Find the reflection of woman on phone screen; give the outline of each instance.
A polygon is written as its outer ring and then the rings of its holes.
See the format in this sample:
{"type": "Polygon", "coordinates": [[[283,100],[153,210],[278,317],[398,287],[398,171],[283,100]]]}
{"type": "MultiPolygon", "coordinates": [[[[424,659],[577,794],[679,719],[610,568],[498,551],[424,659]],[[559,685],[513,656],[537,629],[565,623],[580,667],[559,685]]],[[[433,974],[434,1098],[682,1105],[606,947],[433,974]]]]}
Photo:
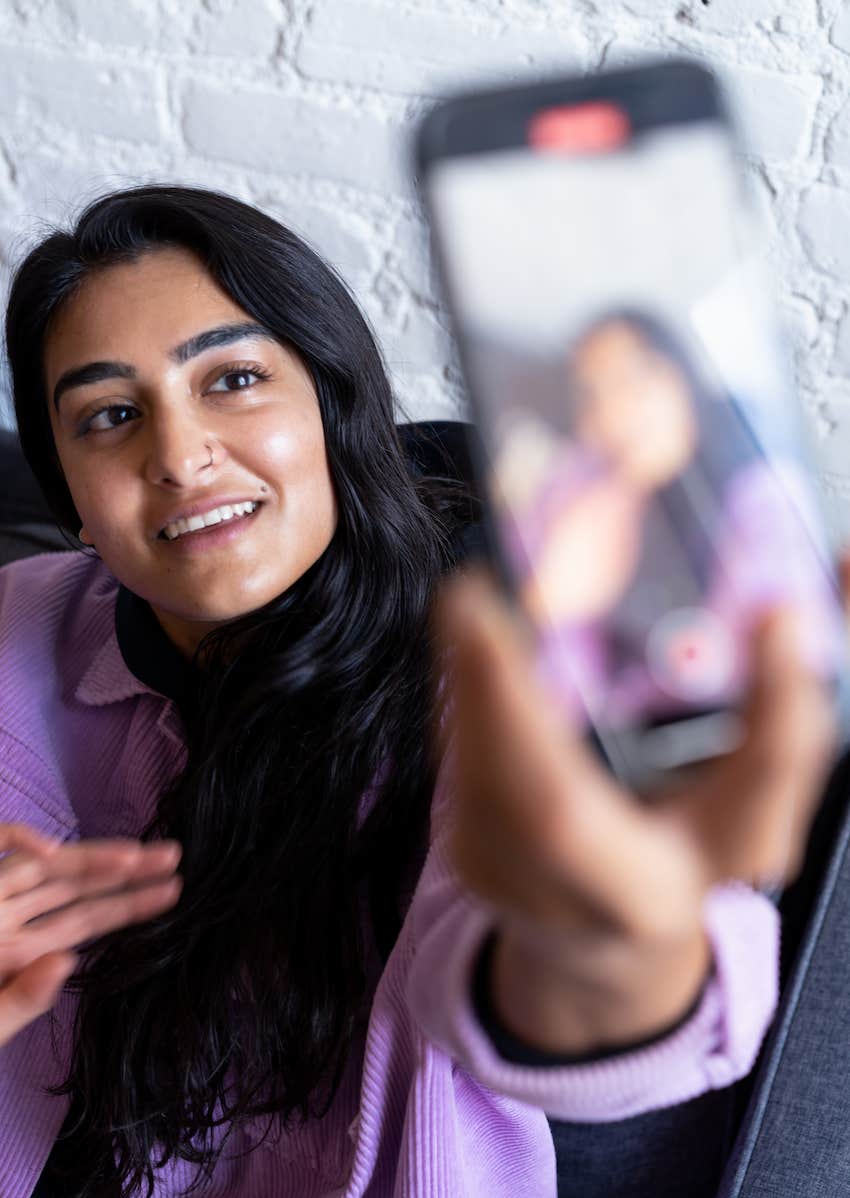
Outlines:
{"type": "MultiPolygon", "coordinates": [[[[646,712],[662,713],[680,704],[728,700],[742,680],[744,635],[760,604],[783,593],[787,598],[822,589],[812,547],[734,404],[711,392],[674,336],[658,321],[642,313],[622,309],[597,320],[578,337],[568,357],[568,391],[573,439],[563,452],[552,452],[543,478],[518,523],[518,539],[529,563],[525,597],[534,612],[556,630],[586,700],[598,715],[615,720],[646,712]],[[789,580],[788,560],[800,567],[789,580]]],[[[795,484],[795,467],[782,469],[786,486],[795,484]]]]}

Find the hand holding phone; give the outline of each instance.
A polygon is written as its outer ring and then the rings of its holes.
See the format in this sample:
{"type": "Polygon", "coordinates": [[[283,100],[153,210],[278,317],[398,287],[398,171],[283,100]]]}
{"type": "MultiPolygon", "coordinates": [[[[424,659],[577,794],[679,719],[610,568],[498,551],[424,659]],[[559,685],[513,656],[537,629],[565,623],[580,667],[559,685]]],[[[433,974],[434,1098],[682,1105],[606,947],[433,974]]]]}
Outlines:
{"type": "Polygon", "coordinates": [[[693,768],[688,780],[641,799],[621,786],[584,742],[580,728],[564,726],[535,679],[531,647],[491,583],[481,576],[456,580],[446,590],[438,612],[441,636],[453,649],[452,698],[448,732],[453,748],[455,819],[454,856],[462,881],[494,907],[499,933],[493,973],[494,1003],[503,1023],[523,1042],[545,1051],[575,1055],[643,1040],[675,1022],[689,1007],[705,981],[709,963],[702,903],[712,884],[734,878],[773,886],[797,868],[811,817],[831,756],[836,721],[826,694],[801,657],[795,614],[776,610],[755,634],[753,683],[743,710],[745,736],[738,750],[718,761],[693,768]]]}

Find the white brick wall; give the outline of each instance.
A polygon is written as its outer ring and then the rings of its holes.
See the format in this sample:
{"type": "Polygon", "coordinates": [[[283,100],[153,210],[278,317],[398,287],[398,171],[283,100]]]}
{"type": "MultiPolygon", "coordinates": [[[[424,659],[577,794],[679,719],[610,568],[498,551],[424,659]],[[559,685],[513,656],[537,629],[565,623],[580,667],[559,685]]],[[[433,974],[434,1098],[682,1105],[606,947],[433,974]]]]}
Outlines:
{"type": "Polygon", "coordinates": [[[463,413],[459,375],[428,255],[428,239],[409,179],[407,150],[410,127],[436,94],[471,80],[518,78],[559,66],[572,70],[626,62],[649,52],[689,52],[722,70],[748,138],[747,168],[768,227],[768,254],[795,359],[801,401],[818,442],[820,477],[835,525],[850,526],[850,0],[0,0],[0,277],[41,228],[106,188],[153,179],[214,185],[256,203],[296,227],[336,264],[355,289],[382,341],[402,404],[411,415],[441,417],[463,413]]]}

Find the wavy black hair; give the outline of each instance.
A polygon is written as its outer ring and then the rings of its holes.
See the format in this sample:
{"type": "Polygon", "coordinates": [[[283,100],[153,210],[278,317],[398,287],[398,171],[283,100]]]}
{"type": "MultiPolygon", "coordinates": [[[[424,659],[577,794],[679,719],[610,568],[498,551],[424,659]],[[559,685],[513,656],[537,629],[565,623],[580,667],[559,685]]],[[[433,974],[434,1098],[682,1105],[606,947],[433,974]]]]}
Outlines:
{"type": "Polygon", "coordinates": [[[86,954],[74,982],[80,991],[71,1067],[62,1091],[71,1097],[70,1116],[51,1162],[66,1191],[85,1198],[153,1192],[154,1166],[179,1157],[196,1163],[199,1185],[221,1152],[216,1126],[265,1115],[284,1126],[322,1114],[333,1097],[370,996],[367,964],[371,934],[386,957],[396,935],[425,851],[433,774],[428,744],[433,669],[427,616],[436,582],[449,563],[447,516],[406,466],[395,428],[392,392],[372,334],[343,282],[302,240],[265,214],[222,193],[173,186],[145,186],[107,195],[88,205],[71,230],[54,232],[29,253],[14,275],[5,322],[18,427],[24,452],[60,524],[75,532],[80,524],[52,442],[43,369],[45,341],[56,313],[92,274],[167,246],[191,251],[228,295],[308,365],[318,396],[339,514],[337,529],[324,555],[288,590],[263,608],[211,633],[202,644],[186,712],[188,759],[180,778],[161,799],[145,838],[173,836],[183,845],[184,890],[176,907],[145,924],[112,934],[86,954]]]}

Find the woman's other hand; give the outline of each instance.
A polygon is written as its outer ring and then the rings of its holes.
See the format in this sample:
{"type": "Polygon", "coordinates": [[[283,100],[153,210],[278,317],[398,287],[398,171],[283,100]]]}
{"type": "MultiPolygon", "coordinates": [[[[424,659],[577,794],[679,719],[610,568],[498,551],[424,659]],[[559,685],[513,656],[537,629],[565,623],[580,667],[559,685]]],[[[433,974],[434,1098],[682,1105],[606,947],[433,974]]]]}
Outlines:
{"type": "Polygon", "coordinates": [[[171,906],[179,896],[181,880],[174,872],[181,856],[176,842],[141,843],[130,840],[95,840],[63,842],[45,838],[22,824],[0,824],[0,957],[0,1045],[10,1040],[19,1030],[52,1006],[76,963],[73,947],[123,926],[148,919],[171,906]]]}
{"type": "Polygon", "coordinates": [[[797,647],[795,614],[779,609],[756,632],[754,684],[744,712],[746,735],[736,752],[692,771],[687,784],[640,800],[622,787],[544,697],[534,676],[531,655],[492,584],[482,575],[453,580],[446,588],[437,612],[440,635],[453,648],[454,690],[449,727],[455,771],[456,801],[454,856],[463,882],[494,906],[499,931],[492,968],[492,1001],[504,1026],[523,1041],[546,1051],[578,1055],[647,1038],[675,1022],[696,999],[711,963],[702,916],[703,898],[714,883],[734,878],[773,885],[798,869],[809,823],[831,762],[836,726],[823,686],[803,667],[797,647]]]}

